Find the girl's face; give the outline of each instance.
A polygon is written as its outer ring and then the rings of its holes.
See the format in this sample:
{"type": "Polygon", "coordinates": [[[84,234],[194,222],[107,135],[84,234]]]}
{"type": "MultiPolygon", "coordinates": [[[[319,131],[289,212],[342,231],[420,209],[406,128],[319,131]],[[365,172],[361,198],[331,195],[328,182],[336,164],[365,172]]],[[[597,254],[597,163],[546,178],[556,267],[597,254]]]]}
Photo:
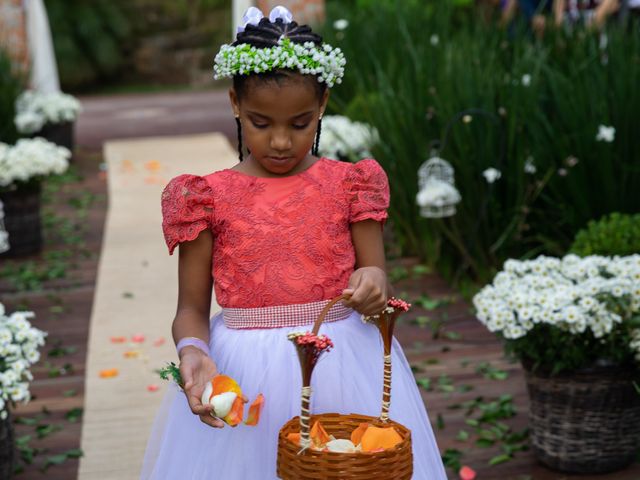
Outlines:
{"type": "Polygon", "coordinates": [[[304,169],[302,164],[313,146],[319,118],[324,112],[328,99],[328,89],[322,99],[318,98],[318,92],[308,79],[296,74],[281,82],[271,81],[263,82],[254,80],[247,82],[246,89],[242,97],[238,98],[236,91],[232,88],[229,93],[235,115],[240,117],[242,128],[242,139],[257,164],[253,166],[275,175],[284,175],[297,172],[299,164],[304,169]]]}

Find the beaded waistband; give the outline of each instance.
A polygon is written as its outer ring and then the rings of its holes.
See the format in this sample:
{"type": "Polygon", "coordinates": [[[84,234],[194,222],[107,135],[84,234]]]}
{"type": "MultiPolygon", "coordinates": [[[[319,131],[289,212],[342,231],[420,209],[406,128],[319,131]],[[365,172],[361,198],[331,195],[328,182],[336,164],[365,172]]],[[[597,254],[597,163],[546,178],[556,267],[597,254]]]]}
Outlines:
{"type": "MultiPolygon", "coordinates": [[[[311,303],[252,308],[222,308],[224,324],[229,328],[236,329],[256,329],[277,328],[301,326],[312,326],[329,300],[325,300],[311,303]]],[[[337,302],[329,311],[324,322],[332,322],[346,319],[350,316],[353,310],[337,302]]]]}

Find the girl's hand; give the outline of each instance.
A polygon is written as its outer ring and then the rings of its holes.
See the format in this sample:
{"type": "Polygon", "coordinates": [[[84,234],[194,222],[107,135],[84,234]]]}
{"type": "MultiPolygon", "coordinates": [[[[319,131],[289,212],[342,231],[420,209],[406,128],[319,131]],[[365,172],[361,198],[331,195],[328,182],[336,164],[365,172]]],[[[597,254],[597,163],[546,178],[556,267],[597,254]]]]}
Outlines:
{"type": "Polygon", "coordinates": [[[224,422],[217,418],[211,416],[212,409],[212,405],[203,405],[201,399],[205,386],[212,378],[218,374],[217,368],[213,360],[198,348],[187,346],[181,352],[180,364],[179,368],[184,384],[184,391],[188,401],[191,410],[194,414],[199,416],[202,422],[215,428],[224,428],[224,422]]]}
{"type": "Polygon", "coordinates": [[[349,287],[342,292],[352,296],[348,299],[343,301],[344,305],[354,309],[360,313],[366,315],[373,315],[378,314],[385,308],[388,298],[387,281],[386,274],[380,267],[363,267],[354,271],[349,280],[349,287]]]}

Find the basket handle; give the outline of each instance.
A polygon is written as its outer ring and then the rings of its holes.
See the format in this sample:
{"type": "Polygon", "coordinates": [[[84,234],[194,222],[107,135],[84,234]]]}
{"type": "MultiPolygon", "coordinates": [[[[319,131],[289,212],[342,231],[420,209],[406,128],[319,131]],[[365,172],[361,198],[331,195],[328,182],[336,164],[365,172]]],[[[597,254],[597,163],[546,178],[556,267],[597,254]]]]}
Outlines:
{"type": "Polygon", "coordinates": [[[326,306],[322,310],[314,324],[312,332],[315,336],[318,334],[320,326],[325,319],[330,309],[338,302],[344,299],[350,298],[351,294],[342,294],[329,301],[326,306]]]}

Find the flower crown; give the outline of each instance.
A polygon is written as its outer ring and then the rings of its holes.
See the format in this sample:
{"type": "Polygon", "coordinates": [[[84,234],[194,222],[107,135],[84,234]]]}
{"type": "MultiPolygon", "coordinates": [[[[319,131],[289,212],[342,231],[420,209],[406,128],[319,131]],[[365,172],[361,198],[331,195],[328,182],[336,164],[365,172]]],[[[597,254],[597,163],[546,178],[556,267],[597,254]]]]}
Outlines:
{"type": "MultiPolygon", "coordinates": [[[[344,72],[344,67],[346,60],[341,50],[324,43],[320,47],[311,42],[300,44],[294,43],[282,34],[276,46],[265,48],[260,48],[244,43],[235,46],[227,44],[223,45],[215,58],[214,71],[214,79],[230,78],[236,75],[245,75],[261,73],[279,69],[289,69],[296,70],[303,74],[316,75],[319,82],[326,82],[328,87],[332,87],[337,83],[341,83],[344,72]]],[[[250,7],[243,17],[243,25],[238,28],[238,33],[242,32],[249,24],[257,26],[263,17],[262,13],[256,7],[250,7]]],[[[279,19],[286,23],[291,23],[293,19],[292,14],[285,8],[280,6],[274,8],[269,15],[269,22],[274,23],[279,19]]]]}

